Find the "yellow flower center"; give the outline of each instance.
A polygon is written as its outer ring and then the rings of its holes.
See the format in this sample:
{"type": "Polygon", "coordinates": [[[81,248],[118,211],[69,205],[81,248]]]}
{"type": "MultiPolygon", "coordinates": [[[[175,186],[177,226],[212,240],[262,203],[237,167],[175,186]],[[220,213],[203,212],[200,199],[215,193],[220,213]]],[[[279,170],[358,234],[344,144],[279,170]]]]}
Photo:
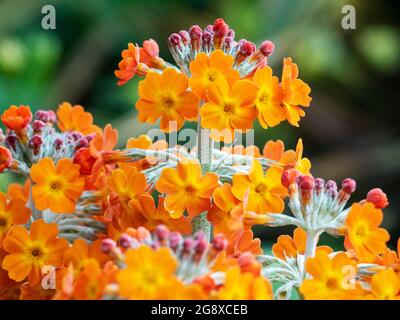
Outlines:
{"type": "Polygon", "coordinates": [[[62,185],[59,181],[55,181],[51,183],[50,188],[55,191],[60,191],[61,187],[62,189],[62,185]]]}
{"type": "Polygon", "coordinates": [[[0,217],[0,227],[6,226],[7,224],[7,219],[3,217],[0,217]]]}
{"type": "Polygon", "coordinates": [[[268,92],[265,91],[261,93],[259,97],[259,101],[260,103],[264,103],[269,101],[269,96],[268,92]]]}
{"type": "Polygon", "coordinates": [[[368,233],[366,228],[364,227],[366,226],[360,225],[362,226],[358,226],[355,233],[357,237],[362,239],[366,237],[367,233],[368,233]]]}
{"type": "Polygon", "coordinates": [[[172,108],[174,106],[175,102],[173,98],[169,96],[165,96],[161,98],[162,102],[162,105],[167,109],[172,108]]]}
{"type": "Polygon", "coordinates": [[[262,184],[257,185],[255,189],[255,192],[258,193],[262,193],[266,191],[267,190],[267,186],[266,185],[261,183],[262,184]]]}
{"type": "Polygon", "coordinates": [[[41,249],[36,247],[34,247],[33,249],[32,247],[31,254],[32,256],[36,258],[37,258],[41,257],[43,253],[41,249]]]}
{"type": "Polygon", "coordinates": [[[329,278],[326,283],[326,286],[331,289],[336,288],[338,287],[338,283],[337,279],[333,278],[329,278]]]}
{"type": "Polygon", "coordinates": [[[191,185],[190,185],[186,187],[185,191],[190,194],[192,194],[196,191],[194,187],[191,185]]]}
{"type": "Polygon", "coordinates": [[[217,74],[215,71],[209,71],[207,75],[207,77],[210,82],[214,82],[217,78],[218,75],[217,74]]]}
{"type": "Polygon", "coordinates": [[[225,113],[229,113],[233,112],[234,106],[232,103],[226,103],[224,106],[224,111],[225,113]]]}

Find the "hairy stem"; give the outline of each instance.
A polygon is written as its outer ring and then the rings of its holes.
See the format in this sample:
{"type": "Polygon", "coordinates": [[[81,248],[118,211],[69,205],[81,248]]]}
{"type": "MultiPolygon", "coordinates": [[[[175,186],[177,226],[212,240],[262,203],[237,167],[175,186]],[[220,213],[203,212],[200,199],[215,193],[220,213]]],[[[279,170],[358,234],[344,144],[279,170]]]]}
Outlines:
{"type": "Polygon", "coordinates": [[[305,255],[305,263],[309,257],[310,258],[311,258],[315,256],[316,249],[319,239],[321,232],[317,231],[308,231],[307,234],[306,244],[305,255]]]}
{"type": "MultiPolygon", "coordinates": [[[[213,145],[212,141],[210,137],[210,130],[201,127],[201,121],[200,114],[198,119],[197,138],[197,157],[200,163],[202,170],[202,174],[209,172],[212,166],[212,153],[213,145]]],[[[211,240],[211,225],[207,218],[207,211],[201,213],[192,220],[192,232],[193,234],[199,231],[204,232],[207,240],[211,240]]]]}

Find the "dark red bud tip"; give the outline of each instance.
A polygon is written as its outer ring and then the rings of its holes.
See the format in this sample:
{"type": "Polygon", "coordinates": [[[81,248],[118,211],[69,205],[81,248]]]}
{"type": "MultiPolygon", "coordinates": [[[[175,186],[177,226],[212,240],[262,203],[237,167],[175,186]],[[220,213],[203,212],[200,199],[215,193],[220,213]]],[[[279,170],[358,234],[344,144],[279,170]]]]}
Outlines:
{"type": "Polygon", "coordinates": [[[39,135],[34,135],[29,141],[29,147],[34,150],[38,150],[42,144],[43,142],[42,137],[39,135]]]}
{"type": "Polygon", "coordinates": [[[180,36],[182,41],[185,45],[189,43],[190,42],[190,38],[189,34],[186,30],[182,30],[180,31],[179,32],[179,36],[180,36]]]}
{"type": "Polygon", "coordinates": [[[356,182],[355,180],[350,178],[347,178],[342,181],[342,188],[346,193],[351,194],[355,192],[356,188],[356,182]]]}
{"type": "Polygon", "coordinates": [[[47,111],[42,110],[38,110],[35,114],[35,119],[41,121],[45,123],[49,122],[51,117],[50,113],[47,111]]]}
{"type": "Polygon", "coordinates": [[[100,246],[102,252],[107,254],[111,252],[112,249],[116,247],[116,242],[111,239],[107,238],[107,239],[102,240],[101,244],[101,248],[100,246]]]}
{"type": "Polygon", "coordinates": [[[370,190],[367,195],[367,202],[374,204],[374,206],[378,209],[382,209],[388,206],[389,204],[387,196],[383,191],[383,190],[379,188],[375,188],[371,190],[370,190]]]}
{"type": "Polygon", "coordinates": [[[255,44],[249,41],[243,41],[240,47],[240,51],[243,55],[248,56],[252,55],[256,49],[256,48],[255,44]]]}
{"type": "Polygon", "coordinates": [[[223,234],[216,234],[214,238],[212,243],[213,247],[216,251],[222,251],[226,249],[228,245],[228,241],[227,240],[223,234]]]}
{"type": "Polygon", "coordinates": [[[170,246],[173,250],[176,250],[182,242],[183,240],[183,238],[181,234],[177,232],[171,232],[169,236],[169,240],[170,246]]]}
{"type": "Polygon", "coordinates": [[[204,237],[196,242],[195,249],[196,253],[201,255],[202,254],[204,253],[208,246],[208,243],[206,239],[204,237]]]}
{"type": "Polygon", "coordinates": [[[36,133],[40,133],[42,130],[46,125],[43,121],[39,120],[35,120],[32,124],[32,128],[36,133]]]}
{"type": "Polygon", "coordinates": [[[318,191],[323,189],[325,182],[322,178],[315,178],[314,180],[315,188],[317,191],[318,189],[318,191]]]}
{"type": "Polygon", "coordinates": [[[169,230],[165,225],[160,225],[156,227],[155,234],[160,241],[162,241],[166,240],[169,236],[170,231],[169,230]]]}
{"type": "Polygon", "coordinates": [[[125,249],[131,247],[131,245],[133,238],[127,234],[122,234],[118,240],[119,245],[125,249]]]}
{"type": "Polygon", "coordinates": [[[209,31],[205,31],[202,36],[203,43],[206,44],[210,44],[213,36],[209,31]]]}
{"type": "Polygon", "coordinates": [[[267,40],[263,42],[260,47],[260,51],[263,55],[267,57],[271,56],[274,51],[275,47],[274,43],[271,41],[267,40]]]}
{"type": "Polygon", "coordinates": [[[176,46],[180,44],[181,40],[181,36],[179,34],[175,33],[174,33],[169,36],[168,41],[169,45],[174,46],[176,46]]]}
{"type": "Polygon", "coordinates": [[[214,34],[218,37],[222,37],[226,35],[229,31],[229,27],[221,17],[214,22],[213,28],[214,34]]]}
{"type": "Polygon", "coordinates": [[[313,177],[304,175],[299,178],[299,182],[298,183],[300,188],[303,192],[307,192],[313,190],[315,185],[313,177]]]}
{"type": "Polygon", "coordinates": [[[290,169],[283,172],[281,180],[283,186],[287,188],[293,183],[294,183],[299,176],[300,175],[299,171],[298,171],[294,169],[290,169]]]}
{"type": "Polygon", "coordinates": [[[194,25],[190,27],[189,32],[190,38],[193,40],[197,40],[201,38],[202,36],[202,30],[198,25],[194,25]]]}
{"type": "Polygon", "coordinates": [[[191,238],[186,238],[183,243],[183,252],[185,253],[189,253],[194,247],[195,243],[193,239],[191,238]]]}

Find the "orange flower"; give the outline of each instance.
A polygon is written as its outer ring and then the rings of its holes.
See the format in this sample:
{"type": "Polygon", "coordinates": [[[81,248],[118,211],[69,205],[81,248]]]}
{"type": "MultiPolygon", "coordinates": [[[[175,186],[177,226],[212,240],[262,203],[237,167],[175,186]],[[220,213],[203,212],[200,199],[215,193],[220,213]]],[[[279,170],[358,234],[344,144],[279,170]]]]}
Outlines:
{"type": "Polygon", "coordinates": [[[231,185],[225,182],[222,187],[216,188],[213,193],[213,205],[208,213],[208,219],[212,224],[214,228],[213,229],[214,234],[223,233],[228,234],[243,227],[243,224],[239,217],[242,211],[242,204],[233,194],[231,190],[231,185]]]}
{"type": "Polygon", "coordinates": [[[169,213],[165,210],[164,203],[164,198],[160,197],[159,196],[157,208],[154,199],[150,196],[145,195],[141,195],[136,199],[134,199],[129,202],[129,206],[134,208],[139,214],[145,218],[143,226],[150,231],[154,231],[158,225],[162,224],[168,227],[169,231],[176,231],[188,235],[190,234],[192,230],[190,220],[186,217],[182,216],[176,219],[172,218],[169,213]]]}
{"type": "Polygon", "coordinates": [[[376,256],[376,260],[374,262],[380,265],[383,265],[388,267],[392,267],[396,272],[400,272],[400,237],[397,242],[397,252],[388,248],[387,247],[384,253],[384,254],[380,256],[376,256]]]}
{"type": "Polygon", "coordinates": [[[123,50],[121,55],[122,59],[118,65],[119,69],[114,72],[115,75],[119,80],[117,84],[119,86],[123,85],[135,76],[135,74],[141,75],[145,75],[150,69],[145,64],[140,62],[140,49],[138,45],[134,45],[133,43],[129,43],[127,49],[123,50]]]}
{"type": "Polygon", "coordinates": [[[165,68],[165,64],[163,60],[159,57],[159,48],[157,42],[152,39],[149,39],[144,41],[142,46],[140,49],[140,62],[144,63],[146,65],[151,68],[160,69],[160,70],[165,68]]]}
{"type": "Polygon", "coordinates": [[[8,129],[16,131],[20,131],[26,128],[31,121],[32,119],[32,114],[29,106],[26,106],[22,105],[18,107],[14,105],[12,105],[6,110],[4,112],[1,117],[1,119],[3,123],[8,129]]]}
{"type": "Polygon", "coordinates": [[[378,254],[384,253],[386,249],[386,243],[390,237],[387,231],[379,226],[382,222],[383,214],[381,210],[375,208],[373,204],[369,203],[362,204],[356,203],[352,205],[352,206],[345,223],[347,230],[345,240],[345,244],[346,248],[353,248],[355,251],[358,259],[364,262],[372,262],[378,254]]]}
{"type": "MultiPolygon", "coordinates": [[[[278,237],[277,243],[273,245],[272,250],[274,255],[280,259],[285,260],[288,258],[296,258],[298,254],[304,255],[305,251],[307,234],[303,229],[298,227],[294,230],[293,234],[293,238],[288,235],[282,235],[278,237]]],[[[323,251],[329,254],[333,251],[330,247],[326,246],[320,246],[316,248],[316,252],[323,251]]]]}
{"type": "Polygon", "coordinates": [[[171,68],[167,68],[161,74],[153,72],[149,73],[144,80],[139,83],[139,92],[140,100],[135,104],[139,112],[139,120],[142,122],[154,123],[159,118],[161,118],[160,127],[163,131],[169,132],[178,130],[183,126],[184,120],[192,120],[196,118],[198,113],[198,106],[199,102],[197,96],[192,92],[188,91],[188,80],[185,75],[171,68]],[[176,122],[176,128],[169,127],[172,121],[176,122]]]}
{"type": "Polygon", "coordinates": [[[179,282],[174,274],[177,267],[177,262],[168,248],[164,247],[154,250],[147,246],[143,245],[136,249],[129,249],[126,253],[126,268],[118,271],[116,278],[119,285],[119,294],[123,297],[130,299],[136,299],[140,300],[149,299],[164,299],[173,294],[176,286],[179,282]]]}
{"type": "Polygon", "coordinates": [[[79,198],[83,190],[84,180],[80,177],[79,166],[75,164],[69,159],[60,159],[56,166],[51,158],[44,158],[32,166],[31,171],[31,178],[35,184],[32,188],[32,193],[35,204],[38,210],[50,209],[53,213],[74,213],[76,202],[79,198]]]}
{"type": "Polygon", "coordinates": [[[396,274],[392,268],[380,271],[372,277],[371,284],[371,294],[366,297],[368,298],[383,300],[400,300],[400,278],[399,274],[396,274]]]}
{"type": "Polygon", "coordinates": [[[202,53],[197,54],[196,58],[190,64],[191,77],[189,81],[190,86],[194,93],[201,99],[205,99],[206,92],[210,85],[214,83],[221,78],[225,78],[230,84],[240,78],[238,71],[232,69],[234,61],[233,57],[225,54],[222,50],[215,50],[209,55],[202,53]]]}
{"type": "Polygon", "coordinates": [[[299,123],[300,117],[304,117],[305,113],[301,106],[305,107],[309,106],[312,99],[309,95],[311,91],[310,87],[304,82],[298,78],[298,68],[296,64],[292,62],[292,58],[285,58],[283,62],[284,64],[283,68],[281,85],[283,92],[282,106],[285,113],[285,117],[291,125],[298,127],[299,123]]]}
{"type": "Polygon", "coordinates": [[[13,158],[11,153],[9,149],[2,146],[0,146],[0,173],[9,168],[10,168],[13,162],[13,158]]]}
{"type": "Polygon", "coordinates": [[[265,66],[267,67],[259,68],[255,73],[253,79],[254,83],[257,85],[258,89],[256,101],[256,106],[258,110],[258,119],[262,127],[266,128],[275,126],[285,119],[284,109],[281,107],[282,91],[281,87],[279,85],[279,81],[277,77],[272,75],[272,70],[269,66],[265,66]]]}
{"type": "Polygon", "coordinates": [[[62,132],[69,132],[76,131],[81,133],[84,135],[88,135],[99,131],[100,129],[99,127],[93,124],[93,116],[89,112],[85,112],[84,108],[79,105],[72,106],[69,102],[63,102],[59,107],[57,111],[58,122],[58,126],[62,132]]]}
{"type": "Polygon", "coordinates": [[[20,199],[24,201],[26,204],[29,198],[29,193],[31,185],[30,179],[26,179],[24,185],[22,185],[18,183],[13,183],[8,185],[7,192],[7,197],[11,199],[19,198],[20,199]]]}
{"type": "Polygon", "coordinates": [[[97,240],[90,244],[88,244],[84,239],[78,239],[74,241],[72,246],[67,249],[64,254],[64,264],[68,265],[72,264],[75,270],[82,271],[89,263],[94,262],[98,264],[101,268],[109,259],[109,257],[101,251],[101,240],[97,240]]]}
{"type": "Polygon", "coordinates": [[[280,140],[274,141],[271,140],[266,143],[263,150],[263,156],[268,159],[274,160],[287,169],[293,168],[299,171],[304,174],[308,175],[310,174],[311,164],[310,160],[307,158],[302,158],[303,152],[303,146],[302,139],[298,139],[296,150],[289,150],[285,151],[284,143],[280,140]]]}
{"type": "Polygon", "coordinates": [[[75,154],[73,159],[73,163],[79,165],[80,169],[80,173],[83,175],[90,175],[92,171],[92,169],[97,159],[94,157],[92,155],[89,148],[80,148],[75,154]]]}
{"type": "Polygon", "coordinates": [[[306,270],[313,278],[304,280],[300,288],[300,292],[306,299],[317,300],[349,299],[357,297],[358,287],[357,283],[355,281],[356,271],[357,271],[355,262],[348,257],[345,253],[338,253],[333,258],[329,258],[327,252],[321,251],[316,253],[315,258],[308,259],[306,263],[306,270]]]}
{"type": "Polygon", "coordinates": [[[161,175],[155,186],[159,192],[167,194],[164,204],[165,208],[173,218],[180,218],[186,209],[189,215],[193,217],[210,208],[211,201],[210,199],[213,191],[218,185],[218,177],[212,173],[207,173],[202,176],[200,164],[196,161],[188,161],[184,162],[186,163],[179,162],[176,169],[172,168],[167,168],[163,170],[161,175]]]}
{"type": "Polygon", "coordinates": [[[234,174],[232,181],[232,192],[239,200],[244,201],[246,197],[246,201],[247,205],[244,210],[260,213],[281,213],[284,208],[283,196],[284,197],[288,191],[282,186],[281,181],[282,169],[277,167],[270,167],[264,175],[261,164],[256,159],[253,163],[248,175],[242,174],[234,174]]]}
{"type": "Polygon", "coordinates": [[[15,225],[28,223],[31,214],[31,210],[25,207],[25,202],[21,199],[17,198],[11,199],[8,201],[4,193],[0,192],[0,246],[1,248],[1,243],[4,238],[9,230],[15,225]]]}
{"type": "Polygon", "coordinates": [[[29,284],[33,286],[39,283],[41,278],[41,271],[43,266],[48,265],[56,267],[61,266],[64,252],[68,245],[67,240],[57,238],[58,230],[56,223],[46,224],[42,219],[32,222],[29,233],[26,228],[19,226],[15,226],[9,233],[3,241],[3,247],[9,254],[3,259],[3,268],[8,271],[9,277],[17,282],[22,281],[28,277],[29,284]]]}
{"type": "Polygon", "coordinates": [[[247,272],[245,273],[241,273],[240,268],[238,266],[228,269],[225,276],[224,284],[218,293],[218,298],[222,300],[272,300],[272,287],[270,283],[264,278],[260,276],[256,277],[251,273],[247,272]]]}
{"type": "Polygon", "coordinates": [[[258,255],[262,254],[261,243],[260,239],[254,237],[253,232],[249,229],[242,230],[238,230],[233,232],[229,235],[228,242],[228,246],[227,250],[228,254],[237,257],[241,254],[245,252],[250,252],[254,255],[258,255]]]}
{"type": "Polygon", "coordinates": [[[213,85],[209,86],[207,93],[208,102],[203,105],[200,109],[201,123],[204,128],[215,129],[223,133],[225,129],[229,130],[231,137],[221,137],[218,139],[214,136],[216,140],[225,140],[226,143],[232,140],[234,128],[244,130],[252,128],[252,124],[257,115],[257,112],[254,106],[257,91],[257,87],[249,80],[242,80],[236,81],[231,87],[226,79],[222,78],[215,81],[213,85]]]}
{"type": "Polygon", "coordinates": [[[24,284],[20,286],[21,294],[19,298],[21,300],[52,300],[53,297],[56,291],[57,290],[51,289],[44,289],[42,285],[40,284],[33,286],[32,286],[28,283],[24,283],[24,284]]]}

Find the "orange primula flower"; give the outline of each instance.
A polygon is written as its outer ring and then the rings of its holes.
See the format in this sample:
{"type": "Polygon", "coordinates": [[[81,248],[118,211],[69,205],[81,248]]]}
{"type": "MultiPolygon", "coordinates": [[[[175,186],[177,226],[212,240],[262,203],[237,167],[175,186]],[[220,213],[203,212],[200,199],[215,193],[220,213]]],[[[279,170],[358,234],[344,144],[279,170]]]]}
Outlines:
{"type": "Polygon", "coordinates": [[[258,89],[256,101],[256,106],[258,110],[258,119],[262,127],[265,128],[272,127],[277,125],[285,119],[285,114],[284,110],[281,105],[281,101],[283,96],[281,87],[279,85],[279,81],[277,77],[272,75],[272,70],[269,66],[265,66],[265,67],[257,69],[254,75],[253,80],[256,85],[257,85],[258,89]]]}
{"type": "Polygon", "coordinates": [[[283,92],[283,96],[281,104],[285,113],[285,117],[291,125],[298,127],[300,118],[304,116],[305,114],[304,110],[300,107],[308,107],[312,99],[309,95],[311,91],[310,87],[304,82],[298,78],[298,68],[296,64],[292,62],[292,58],[285,58],[283,62],[284,65],[282,75],[281,85],[283,92]]]}
{"type": "Polygon", "coordinates": [[[377,256],[374,262],[380,265],[391,267],[397,272],[400,272],[400,237],[397,242],[397,252],[388,248],[387,247],[383,255],[377,256]]]}
{"type": "Polygon", "coordinates": [[[240,269],[237,265],[236,267],[229,268],[225,276],[224,284],[221,288],[218,293],[218,299],[223,300],[273,300],[272,288],[271,284],[264,278],[260,276],[256,277],[251,273],[247,272],[242,274],[240,269]]]}
{"type": "Polygon", "coordinates": [[[238,230],[231,233],[228,238],[228,246],[227,250],[228,254],[237,257],[241,254],[245,252],[249,252],[255,255],[259,255],[263,253],[263,251],[261,248],[261,243],[260,239],[254,237],[253,232],[249,229],[241,229],[243,230],[238,230]]]}
{"type": "Polygon", "coordinates": [[[139,94],[140,98],[136,104],[139,114],[139,120],[142,122],[154,123],[157,119],[161,118],[160,127],[163,131],[169,132],[178,130],[183,126],[184,120],[193,120],[197,117],[199,101],[196,95],[192,92],[188,91],[188,80],[185,74],[179,72],[171,68],[167,68],[161,74],[154,72],[148,73],[145,79],[139,83],[139,94]],[[176,126],[169,123],[176,122],[176,126]]]}
{"type": "Polygon", "coordinates": [[[308,158],[302,158],[303,152],[303,146],[302,139],[298,139],[296,150],[289,150],[285,151],[284,143],[280,140],[274,141],[271,140],[266,143],[263,150],[263,156],[268,159],[275,160],[278,164],[282,166],[286,169],[293,168],[306,175],[310,175],[311,163],[308,158]]]}
{"type": "Polygon", "coordinates": [[[354,203],[352,206],[345,223],[347,230],[346,232],[345,243],[346,248],[351,248],[355,250],[358,259],[363,262],[371,262],[375,259],[376,255],[384,253],[386,249],[386,242],[391,238],[385,229],[379,227],[383,219],[383,214],[380,209],[376,209],[372,203],[364,203],[366,204],[354,203]]]}
{"type": "Polygon", "coordinates": [[[140,48],[140,61],[149,67],[161,70],[165,68],[165,62],[159,56],[159,47],[157,43],[157,42],[152,39],[148,39],[150,40],[145,40],[140,48]]]}
{"type": "Polygon", "coordinates": [[[214,228],[213,229],[214,234],[222,233],[226,235],[231,233],[231,232],[242,228],[243,224],[240,218],[242,211],[242,204],[233,194],[231,190],[232,186],[228,183],[224,183],[222,187],[216,188],[213,193],[213,205],[208,213],[208,219],[212,224],[214,228]]]}
{"type": "Polygon", "coordinates": [[[58,122],[58,126],[62,132],[69,132],[76,131],[86,135],[92,134],[99,131],[100,129],[99,127],[93,124],[93,116],[89,112],[85,112],[84,108],[80,105],[76,105],[72,106],[69,102],[65,102],[60,104],[57,111],[58,122]]]}
{"type": "Polygon", "coordinates": [[[339,253],[330,259],[327,252],[323,251],[316,252],[315,258],[309,258],[306,263],[306,270],[313,278],[304,280],[300,288],[301,293],[305,299],[318,300],[355,299],[362,293],[355,279],[357,271],[356,263],[344,253],[339,253]]]}
{"type": "Polygon", "coordinates": [[[134,45],[133,43],[129,43],[128,48],[123,50],[121,54],[122,58],[118,65],[119,70],[115,70],[114,74],[119,80],[116,85],[122,86],[123,85],[135,76],[135,74],[141,75],[145,75],[150,69],[145,64],[140,62],[140,49],[138,45],[134,45]]]}
{"type": "Polygon", "coordinates": [[[1,173],[5,170],[11,167],[13,162],[13,158],[11,153],[9,149],[2,146],[0,146],[0,173],[1,173]]]}
{"type": "Polygon", "coordinates": [[[24,201],[24,203],[27,203],[29,199],[29,193],[31,185],[31,183],[30,179],[26,179],[24,185],[22,185],[18,183],[13,183],[8,185],[7,190],[7,196],[9,199],[13,199],[18,198],[24,201]]]}
{"type": "Polygon", "coordinates": [[[167,194],[164,204],[165,208],[173,218],[177,218],[181,217],[186,209],[189,215],[193,217],[210,208],[211,201],[210,199],[213,191],[218,185],[218,176],[213,173],[207,173],[202,176],[200,164],[196,161],[192,160],[188,160],[183,163],[179,162],[176,169],[172,168],[165,168],[156,184],[157,191],[167,194]]]}
{"type": "Polygon", "coordinates": [[[3,268],[8,271],[9,277],[18,282],[28,278],[29,283],[32,287],[40,282],[42,267],[46,265],[57,267],[62,265],[62,260],[65,249],[68,247],[68,242],[64,239],[57,238],[58,232],[57,224],[53,223],[47,224],[41,219],[33,222],[30,228],[30,233],[25,227],[19,226],[15,226],[9,233],[3,241],[3,247],[8,253],[3,262],[3,268]]]}
{"type": "Polygon", "coordinates": [[[200,110],[201,120],[201,125],[205,128],[218,130],[211,136],[216,140],[223,140],[229,143],[233,138],[233,133],[235,129],[247,130],[252,128],[252,124],[257,115],[257,111],[254,106],[257,91],[257,87],[250,80],[242,80],[236,81],[231,87],[226,79],[221,78],[208,88],[207,95],[208,102],[203,105],[200,110]],[[217,139],[217,132],[223,135],[217,139]],[[225,130],[229,130],[228,135],[224,134],[225,130]]]}
{"type": "Polygon", "coordinates": [[[164,203],[164,198],[159,197],[157,207],[154,200],[151,196],[144,195],[140,195],[137,199],[134,199],[129,202],[129,206],[135,209],[139,214],[145,218],[145,221],[143,222],[143,226],[150,231],[154,231],[158,225],[162,224],[168,227],[169,231],[175,231],[185,235],[189,235],[192,230],[190,219],[186,217],[182,216],[176,219],[172,218],[168,212],[165,208],[164,203]]]}
{"type": "Polygon", "coordinates": [[[35,205],[38,210],[44,210],[49,209],[55,213],[73,213],[75,209],[76,203],[82,193],[84,185],[84,179],[80,178],[79,165],[73,164],[72,160],[68,159],[60,159],[56,166],[51,158],[44,158],[32,166],[31,171],[31,177],[33,182],[35,183],[32,188],[32,194],[35,205]]]}
{"type": "Polygon", "coordinates": [[[85,240],[81,239],[76,239],[71,247],[68,248],[64,253],[64,264],[68,266],[72,264],[75,270],[80,271],[84,269],[86,265],[92,262],[97,263],[101,268],[109,260],[109,256],[105,254],[101,251],[101,240],[97,240],[90,244],[88,244],[85,240]]]}
{"type": "Polygon", "coordinates": [[[1,248],[1,243],[4,238],[9,230],[15,225],[28,223],[31,214],[31,210],[26,207],[23,199],[17,198],[13,198],[8,201],[4,193],[0,192],[0,246],[1,248]]]}
{"type": "Polygon", "coordinates": [[[175,276],[175,272],[177,268],[177,262],[168,248],[164,247],[154,250],[148,246],[143,245],[136,249],[129,249],[126,253],[126,258],[125,260],[126,268],[118,271],[116,277],[119,287],[119,294],[123,297],[130,299],[142,300],[147,299],[164,299],[169,297],[174,291],[179,281],[175,276]]]}
{"type": "Polygon", "coordinates": [[[2,114],[1,119],[3,123],[8,129],[13,130],[17,132],[22,130],[26,128],[32,119],[32,114],[29,106],[23,106],[25,105],[18,106],[12,105],[2,114]]]}
{"type": "MultiPolygon", "coordinates": [[[[306,246],[307,233],[301,228],[297,227],[293,233],[293,238],[288,235],[282,235],[278,237],[277,243],[273,245],[272,250],[274,255],[280,259],[285,260],[288,258],[296,258],[299,254],[304,255],[306,246]]],[[[326,246],[318,246],[315,252],[323,251],[329,254],[333,251],[330,247],[326,246]]]]}
{"type": "Polygon", "coordinates": [[[373,276],[371,280],[371,294],[366,296],[367,299],[392,300],[400,300],[400,275],[395,273],[393,269],[389,267],[389,269],[382,270],[373,276]]]}
{"type": "Polygon", "coordinates": [[[287,189],[281,184],[282,169],[277,167],[271,167],[264,173],[261,164],[255,160],[252,165],[249,174],[234,174],[232,181],[232,192],[239,200],[244,201],[246,198],[246,203],[245,210],[260,213],[280,213],[283,211],[284,207],[283,197],[285,197],[287,193],[287,189]]]}
{"type": "Polygon", "coordinates": [[[226,79],[230,83],[232,83],[240,78],[239,72],[233,69],[234,58],[230,55],[226,55],[222,50],[215,50],[209,55],[202,53],[197,54],[196,58],[190,64],[191,77],[189,80],[190,87],[197,96],[201,99],[205,99],[207,90],[211,84],[213,84],[217,81],[222,78],[226,79]]]}

